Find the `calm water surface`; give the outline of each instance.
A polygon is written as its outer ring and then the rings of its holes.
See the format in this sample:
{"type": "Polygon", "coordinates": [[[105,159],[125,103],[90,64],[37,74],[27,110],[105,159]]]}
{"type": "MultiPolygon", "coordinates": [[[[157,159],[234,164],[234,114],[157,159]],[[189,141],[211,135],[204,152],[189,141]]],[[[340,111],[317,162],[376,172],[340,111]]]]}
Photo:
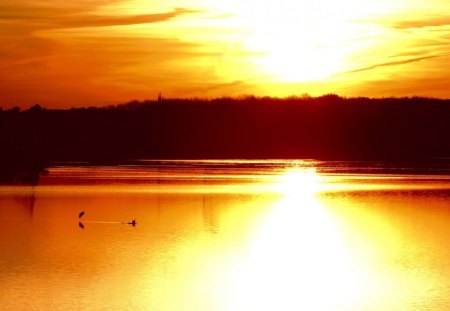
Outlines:
{"type": "Polygon", "coordinates": [[[144,161],[129,165],[109,167],[76,166],[51,168],[37,186],[0,186],[0,310],[153,310],[158,311],[267,310],[450,310],[450,174],[411,170],[399,167],[384,167],[374,163],[350,166],[346,163],[322,163],[311,161],[144,161]],[[133,219],[139,223],[134,227],[123,223],[133,219]],[[83,209],[85,214],[79,223],[78,215],[83,209]]]}

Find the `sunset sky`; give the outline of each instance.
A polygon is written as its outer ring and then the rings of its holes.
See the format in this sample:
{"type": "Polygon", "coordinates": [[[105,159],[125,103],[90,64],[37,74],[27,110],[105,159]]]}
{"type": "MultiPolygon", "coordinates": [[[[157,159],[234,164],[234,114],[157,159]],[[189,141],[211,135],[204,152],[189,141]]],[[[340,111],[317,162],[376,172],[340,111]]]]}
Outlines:
{"type": "Polygon", "coordinates": [[[40,105],[48,107],[62,107],[115,104],[135,99],[154,99],[159,92],[168,97],[197,97],[234,96],[246,94],[280,96],[308,94],[317,95],[331,92],[346,96],[419,96],[450,97],[450,2],[446,0],[270,0],[261,1],[241,0],[193,0],[189,1],[131,0],[2,0],[0,6],[0,107],[40,105]]]}

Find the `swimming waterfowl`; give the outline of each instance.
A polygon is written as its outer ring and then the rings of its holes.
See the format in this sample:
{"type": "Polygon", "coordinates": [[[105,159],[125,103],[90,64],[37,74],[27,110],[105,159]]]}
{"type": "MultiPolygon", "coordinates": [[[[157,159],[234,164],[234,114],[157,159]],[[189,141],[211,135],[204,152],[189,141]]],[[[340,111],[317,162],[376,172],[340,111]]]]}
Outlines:
{"type": "Polygon", "coordinates": [[[126,223],[128,224],[134,226],[137,224],[136,220],[134,219],[131,221],[126,223]]]}

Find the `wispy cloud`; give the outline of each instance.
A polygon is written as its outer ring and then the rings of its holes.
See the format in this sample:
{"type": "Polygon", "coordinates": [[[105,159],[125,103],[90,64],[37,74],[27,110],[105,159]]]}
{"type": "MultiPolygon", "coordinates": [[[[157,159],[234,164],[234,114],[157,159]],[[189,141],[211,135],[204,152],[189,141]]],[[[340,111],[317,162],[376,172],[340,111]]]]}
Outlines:
{"type": "Polygon", "coordinates": [[[92,13],[103,5],[111,5],[123,2],[123,0],[96,0],[88,1],[84,0],[71,2],[70,1],[52,0],[32,1],[34,0],[3,0],[0,6],[0,20],[27,20],[28,22],[58,19],[65,16],[66,17],[92,13]]]}
{"type": "Polygon", "coordinates": [[[339,73],[334,76],[337,76],[355,73],[372,70],[375,69],[382,67],[387,67],[401,65],[408,64],[425,60],[432,59],[449,55],[450,54],[443,54],[439,55],[432,55],[426,56],[416,57],[405,59],[380,63],[361,68],[356,69],[339,73]]]}
{"type": "Polygon", "coordinates": [[[396,21],[393,25],[394,28],[403,29],[411,29],[431,27],[441,27],[450,26],[450,17],[448,16],[433,16],[435,17],[423,18],[425,19],[410,20],[406,20],[396,21]]]}
{"type": "Polygon", "coordinates": [[[133,25],[151,23],[155,23],[169,20],[184,14],[191,13],[195,13],[195,11],[190,10],[181,8],[177,8],[170,12],[157,14],[149,14],[126,16],[86,16],[81,19],[66,20],[62,20],[58,21],[57,26],[66,28],[67,27],[75,28],[88,27],[122,26],[129,25],[133,25]]]}
{"type": "Polygon", "coordinates": [[[0,50],[0,92],[4,103],[11,105],[25,103],[32,104],[37,103],[55,105],[87,105],[86,100],[93,99],[99,103],[112,103],[138,97],[149,97],[154,91],[152,85],[167,80],[166,85],[170,88],[170,78],[175,75],[187,77],[186,73],[181,73],[166,64],[179,61],[202,55],[196,44],[179,41],[173,38],[155,37],[146,34],[125,36],[114,28],[107,27],[162,23],[168,22],[179,16],[196,12],[185,8],[174,8],[165,12],[142,14],[122,14],[116,10],[106,12],[98,10],[102,5],[123,4],[129,0],[100,0],[71,2],[55,0],[31,1],[26,0],[4,1],[0,6],[0,27],[4,30],[0,34],[1,45],[0,50]],[[69,29],[78,29],[75,33],[69,29]]]}
{"type": "Polygon", "coordinates": [[[15,22],[17,23],[21,22],[32,27],[36,30],[49,29],[95,27],[116,26],[120,26],[161,22],[169,20],[184,14],[195,13],[196,11],[183,8],[176,8],[171,11],[162,13],[147,14],[129,15],[125,14],[121,15],[98,15],[88,11],[87,7],[69,8],[48,7],[46,8],[30,6],[16,7],[0,5],[0,20],[11,23],[15,22]]]}
{"type": "Polygon", "coordinates": [[[226,83],[216,83],[196,84],[186,85],[183,87],[177,87],[174,93],[176,96],[185,97],[200,96],[202,97],[221,94],[222,95],[228,94],[229,95],[234,95],[241,94],[243,89],[248,88],[248,83],[244,81],[233,81],[226,83]]]}

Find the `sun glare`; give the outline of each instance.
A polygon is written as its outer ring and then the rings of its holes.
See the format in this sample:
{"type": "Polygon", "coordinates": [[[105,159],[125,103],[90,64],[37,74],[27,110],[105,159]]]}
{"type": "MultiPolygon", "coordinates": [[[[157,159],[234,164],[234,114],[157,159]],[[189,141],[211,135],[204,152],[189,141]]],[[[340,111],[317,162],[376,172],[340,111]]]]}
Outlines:
{"type": "Polygon", "coordinates": [[[288,172],[283,178],[282,187],[287,192],[267,215],[255,231],[248,253],[230,277],[226,299],[227,310],[343,310],[357,305],[363,291],[363,276],[352,261],[343,239],[334,219],[321,204],[314,194],[317,188],[317,176],[313,170],[288,172]]]}
{"type": "Polygon", "coordinates": [[[316,172],[315,168],[297,168],[293,169],[290,169],[283,174],[278,177],[275,184],[272,186],[275,192],[284,194],[288,196],[295,197],[304,197],[314,195],[321,187],[319,175],[316,172]]]}
{"type": "Polygon", "coordinates": [[[233,26],[247,30],[249,34],[244,45],[245,50],[257,53],[252,59],[258,71],[258,75],[262,77],[270,77],[271,81],[292,82],[321,81],[347,69],[347,64],[355,50],[354,40],[367,32],[360,21],[387,10],[382,1],[366,0],[345,0],[341,1],[323,0],[312,1],[308,0],[298,1],[286,0],[280,1],[270,0],[262,2],[247,1],[232,1],[219,8],[230,12],[233,16],[230,20],[233,26]]]}

